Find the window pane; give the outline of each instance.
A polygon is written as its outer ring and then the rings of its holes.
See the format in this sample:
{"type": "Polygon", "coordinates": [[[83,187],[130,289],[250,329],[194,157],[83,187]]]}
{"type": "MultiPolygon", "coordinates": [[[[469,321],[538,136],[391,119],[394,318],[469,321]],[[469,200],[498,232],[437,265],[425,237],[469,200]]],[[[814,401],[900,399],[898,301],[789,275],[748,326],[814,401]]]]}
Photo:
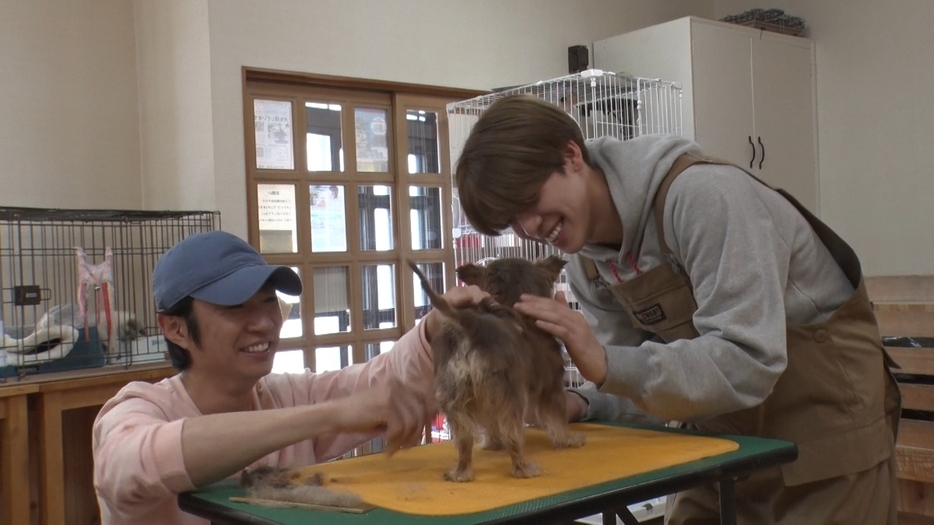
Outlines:
{"type": "Polygon", "coordinates": [[[396,327],[396,322],[394,266],[389,264],[362,266],[364,330],[396,327]]]}
{"type": "Polygon", "coordinates": [[[342,143],[341,105],[321,102],[306,102],[306,145],[307,167],[308,171],[344,171],[342,143]]]}
{"type": "MultiPolygon", "coordinates": [[[[289,313],[283,318],[284,323],[280,331],[280,339],[294,338],[301,337],[303,333],[301,311],[301,305],[300,296],[290,296],[277,291],[277,295],[281,301],[285,302],[289,307],[289,313]]],[[[301,277],[298,268],[292,267],[291,269],[301,277]]]]}
{"type": "Polygon", "coordinates": [[[441,187],[410,186],[409,191],[411,208],[410,213],[412,244],[412,250],[442,249],[442,210],[441,187]]]}
{"type": "Polygon", "coordinates": [[[408,170],[409,174],[422,173],[440,173],[440,163],[438,129],[437,123],[438,117],[437,113],[421,110],[407,110],[406,114],[408,138],[408,170]]]}
{"type": "Polygon", "coordinates": [[[306,368],[304,364],[304,354],[302,350],[280,350],[275,353],[272,373],[302,373],[306,368]]]}
{"type": "Polygon", "coordinates": [[[365,346],[365,359],[368,361],[378,355],[391,351],[395,343],[392,341],[382,341],[378,343],[367,343],[365,346]]]}
{"type": "Polygon", "coordinates": [[[352,345],[337,347],[320,347],[315,350],[315,373],[338,370],[352,364],[352,345]]]}
{"type": "Polygon", "coordinates": [[[281,169],[290,170],[294,169],[294,161],[292,143],[292,121],[291,102],[254,99],[254,113],[256,160],[256,167],[260,169],[281,169]]]}
{"type": "Polygon", "coordinates": [[[297,253],[298,249],[297,238],[296,200],[294,185],[288,184],[257,184],[258,219],[261,253],[297,253]]]}
{"type": "MultiPolygon", "coordinates": [[[[444,281],[444,264],[440,262],[435,263],[417,263],[418,267],[427,278],[431,286],[437,293],[442,294],[446,289],[444,281]]],[[[429,299],[422,287],[420,279],[413,273],[415,318],[419,320],[430,311],[431,308],[429,299]]]]}
{"type": "Polygon", "coordinates": [[[314,329],[316,335],[320,335],[350,331],[349,286],[349,268],[345,266],[337,266],[333,267],[314,268],[313,288],[315,309],[314,329]]]}
{"type": "Polygon", "coordinates": [[[387,110],[378,108],[355,108],[355,125],[357,172],[389,172],[387,132],[388,134],[387,110]]]}
{"type": "Polygon", "coordinates": [[[360,186],[358,192],[358,201],[360,218],[360,249],[364,251],[387,251],[392,250],[394,245],[392,231],[392,223],[391,216],[392,200],[391,187],[382,185],[360,186]]]}
{"type": "Polygon", "coordinates": [[[311,209],[311,220],[312,252],[347,252],[346,218],[345,211],[344,185],[313,185],[309,186],[311,209]]]}

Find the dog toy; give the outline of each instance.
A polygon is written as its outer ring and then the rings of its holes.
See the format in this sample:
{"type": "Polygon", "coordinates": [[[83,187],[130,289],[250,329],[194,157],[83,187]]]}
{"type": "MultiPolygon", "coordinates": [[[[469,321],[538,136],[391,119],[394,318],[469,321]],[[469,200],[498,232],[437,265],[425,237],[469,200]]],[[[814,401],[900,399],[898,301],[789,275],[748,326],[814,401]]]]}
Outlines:
{"type": "Polygon", "coordinates": [[[112,252],[110,247],[105,248],[105,261],[96,265],[88,263],[86,254],[81,247],[75,247],[77,262],[78,284],[77,294],[80,316],[83,321],[85,332],[85,340],[89,342],[89,325],[87,315],[87,302],[88,288],[92,287],[95,294],[96,319],[100,319],[100,312],[102,302],[106,322],[108,347],[116,343],[117,337],[115,332],[116,328],[114,321],[113,275],[112,252]]]}

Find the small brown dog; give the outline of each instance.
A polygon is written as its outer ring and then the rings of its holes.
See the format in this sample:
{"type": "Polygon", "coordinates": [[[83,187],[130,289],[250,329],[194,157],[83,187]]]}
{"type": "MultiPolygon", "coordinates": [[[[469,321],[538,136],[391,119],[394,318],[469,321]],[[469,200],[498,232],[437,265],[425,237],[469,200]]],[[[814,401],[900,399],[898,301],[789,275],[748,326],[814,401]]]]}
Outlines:
{"type": "Polygon", "coordinates": [[[473,307],[454,309],[434,291],[416,266],[410,262],[432,304],[448,321],[431,343],[435,367],[437,400],[449,423],[458,453],[458,463],[444,475],[445,480],[461,482],[473,480],[472,456],[475,437],[482,432],[486,448],[505,448],[512,459],[512,475],[518,478],[536,477],[539,473],[538,465],[525,459],[523,431],[527,420],[534,421],[546,428],[555,447],[574,447],[583,445],[583,435],[568,431],[564,385],[564,362],[557,340],[536,327],[533,321],[515,311],[512,306],[522,293],[551,297],[554,284],[565,262],[556,256],[535,263],[524,259],[500,259],[484,267],[468,264],[457,269],[458,277],[467,284],[474,284],[491,294],[495,300],[488,299],[473,307]]]}

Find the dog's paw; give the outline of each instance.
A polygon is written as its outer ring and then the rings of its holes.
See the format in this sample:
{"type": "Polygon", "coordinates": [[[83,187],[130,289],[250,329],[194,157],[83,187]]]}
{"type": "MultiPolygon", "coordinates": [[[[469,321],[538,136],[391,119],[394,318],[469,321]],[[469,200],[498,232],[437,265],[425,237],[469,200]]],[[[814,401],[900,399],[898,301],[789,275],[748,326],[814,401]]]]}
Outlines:
{"type": "Polygon", "coordinates": [[[444,474],[444,478],[446,481],[459,482],[469,482],[474,480],[474,473],[472,469],[468,468],[460,470],[455,467],[450,470],[444,474]]]}
{"type": "Polygon", "coordinates": [[[567,443],[564,445],[569,448],[575,448],[584,446],[584,435],[579,432],[572,432],[568,434],[568,438],[567,443]]]}
{"type": "Polygon", "coordinates": [[[513,464],[511,475],[517,478],[530,478],[539,476],[540,472],[540,468],[536,462],[526,461],[518,465],[513,464]]]}

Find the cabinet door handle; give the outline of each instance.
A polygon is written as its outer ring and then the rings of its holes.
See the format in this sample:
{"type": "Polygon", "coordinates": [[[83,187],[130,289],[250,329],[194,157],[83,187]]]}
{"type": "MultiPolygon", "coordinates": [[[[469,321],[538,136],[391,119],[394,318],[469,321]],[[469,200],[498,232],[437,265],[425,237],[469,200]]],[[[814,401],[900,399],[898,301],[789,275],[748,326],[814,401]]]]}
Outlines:
{"type": "Polygon", "coordinates": [[[752,147],[752,159],[751,157],[749,168],[752,169],[754,164],[756,154],[756,150],[755,145],[752,140],[751,136],[748,136],[748,139],[749,143],[752,147]]]}
{"type": "Polygon", "coordinates": [[[758,142],[761,148],[761,158],[759,164],[759,168],[761,171],[763,162],[764,162],[765,156],[764,146],[761,140],[761,137],[757,137],[758,142]]]}

